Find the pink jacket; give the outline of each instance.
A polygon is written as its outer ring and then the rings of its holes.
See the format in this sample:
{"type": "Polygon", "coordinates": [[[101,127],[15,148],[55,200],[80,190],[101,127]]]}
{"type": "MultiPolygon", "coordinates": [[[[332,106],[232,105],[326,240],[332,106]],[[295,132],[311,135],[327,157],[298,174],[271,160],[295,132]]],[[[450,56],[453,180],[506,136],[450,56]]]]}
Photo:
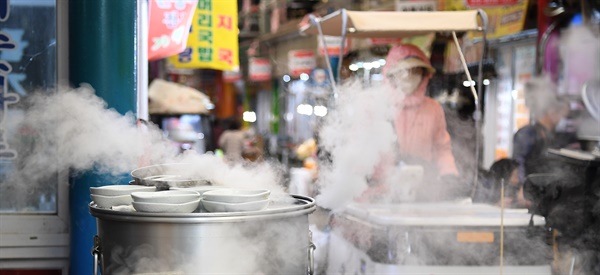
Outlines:
{"type": "MultiPolygon", "coordinates": [[[[427,74],[415,92],[405,97],[399,104],[399,108],[395,115],[394,124],[398,139],[400,156],[408,156],[415,157],[435,165],[437,167],[439,175],[458,175],[458,173],[452,151],[450,137],[446,129],[446,122],[444,113],[440,104],[431,98],[427,97],[425,94],[428,83],[432,75],[427,74]]],[[[383,69],[384,76],[389,68],[408,57],[416,57],[429,64],[429,60],[421,50],[413,45],[404,44],[393,47],[388,54],[386,61],[386,65],[383,69]]]]}

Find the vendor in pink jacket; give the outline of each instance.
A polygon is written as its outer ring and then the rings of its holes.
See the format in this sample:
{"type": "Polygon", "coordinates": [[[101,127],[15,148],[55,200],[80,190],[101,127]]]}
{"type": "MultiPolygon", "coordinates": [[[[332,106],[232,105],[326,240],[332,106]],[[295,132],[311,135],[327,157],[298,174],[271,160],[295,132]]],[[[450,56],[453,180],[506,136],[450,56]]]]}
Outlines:
{"type": "Polygon", "coordinates": [[[417,158],[430,164],[436,169],[439,176],[448,175],[458,175],[451,147],[451,140],[446,128],[445,116],[441,105],[433,99],[425,95],[428,83],[436,70],[430,65],[429,60],[421,50],[414,45],[405,44],[392,47],[386,59],[386,63],[382,70],[392,92],[404,93],[404,97],[397,104],[398,109],[395,115],[394,122],[398,140],[400,158],[408,157],[417,158]]]}
{"type": "MultiPolygon", "coordinates": [[[[398,139],[398,151],[393,155],[385,156],[382,164],[378,166],[373,176],[375,180],[386,176],[390,167],[396,165],[400,161],[409,164],[424,165],[426,176],[430,179],[438,179],[445,176],[458,176],[458,172],[452,152],[450,136],[446,129],[446,123],[443,109],[437,101],[425,95],[428,83],[435,71],[428,59],[422,51],[414,45],[402,44],[391,48],[386,59],[386,63],[382,70],[386,86],[397,100],[396,104],[397,110],[395,114],[393,123],[398,139]]],[[[387,191],[389,187],[382,184],[378,184],[368,189],[361,197],[359,201],[369,200],[387,191]]]]}

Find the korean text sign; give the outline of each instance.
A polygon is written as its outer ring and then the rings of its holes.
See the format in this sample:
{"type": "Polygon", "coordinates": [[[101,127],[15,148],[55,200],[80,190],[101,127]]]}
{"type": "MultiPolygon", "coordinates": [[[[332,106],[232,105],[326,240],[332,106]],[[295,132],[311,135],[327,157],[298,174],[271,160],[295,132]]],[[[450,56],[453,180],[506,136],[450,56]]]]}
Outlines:
{"type": "Polygon", "coordinates": [[[238,26],[237,1],[231,0],[198,0],[196,9],[187,43],[186,49],[181,53],[169,58],[170,63],[177,68],[207,68],[221,70],[235,70],[239,69],[238,36],[238,26]]]}

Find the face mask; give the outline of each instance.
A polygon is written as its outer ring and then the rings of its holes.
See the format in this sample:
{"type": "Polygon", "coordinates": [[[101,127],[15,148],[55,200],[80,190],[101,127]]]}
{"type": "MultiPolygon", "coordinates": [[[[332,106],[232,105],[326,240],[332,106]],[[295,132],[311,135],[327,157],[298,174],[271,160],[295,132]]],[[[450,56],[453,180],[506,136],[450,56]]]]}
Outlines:
{"type": "Polygon", "coordinates": [[[423,79],[423,76],[419,74],[412,74],[398,81],[399,82],[397,87],[404,93],[407,94],[412,94],[417,88],[423,79]]]}
{"type": "Polygon", "coordinates": [[[388,81],[393,88],[399,90],[404,94],[410,94],[414,92],[417,88],[423,79],[423,73],[421,68],[414,68],[412,69],[402,69],[396,70],[392,69],[387,75],[388,81]]]}

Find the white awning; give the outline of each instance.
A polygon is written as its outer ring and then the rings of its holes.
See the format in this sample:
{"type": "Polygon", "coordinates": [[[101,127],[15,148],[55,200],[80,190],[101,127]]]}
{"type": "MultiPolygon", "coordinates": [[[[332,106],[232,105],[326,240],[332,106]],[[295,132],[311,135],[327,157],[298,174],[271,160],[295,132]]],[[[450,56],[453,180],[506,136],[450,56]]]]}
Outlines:
{"type": "MultiPolygon", "coordinates": [[[[406,37],[425,34],[435,32],[451,32],[482,31],[483,27],[478,19],[479,10],[457,11],[419,12],[379,11],[355,11],[339,10],[319,19],[322,30],[324,35],[335,36],[342,36],[342,30],[344,11],[347,15],[346,36],[360,38],[395,38],[406,37]]],[[[300,28],[302,34],[317,35],[320,33],[315,23],[300,28]]]]}

